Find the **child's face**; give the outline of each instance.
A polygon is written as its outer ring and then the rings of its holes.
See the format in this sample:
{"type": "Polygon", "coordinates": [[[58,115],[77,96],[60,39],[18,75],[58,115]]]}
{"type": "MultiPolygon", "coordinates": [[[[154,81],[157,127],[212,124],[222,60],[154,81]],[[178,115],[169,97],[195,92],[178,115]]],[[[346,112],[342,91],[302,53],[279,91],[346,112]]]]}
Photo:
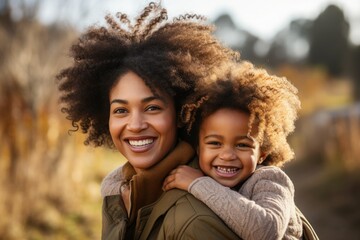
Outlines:
{"type": "Polygon", "coordinates": [[[255,170],[258,161],[261,155],[260,150],[260,144],[253,138],[247,137],[248,129],[249,114],[239,110],[227,109],[220,109],[204,119],[200,127],[199,138],[199,146],[198,150],[200,167],[205,174],[211,177],[221,184],[228,187],[233,187],[247,179],[255,170]]]}

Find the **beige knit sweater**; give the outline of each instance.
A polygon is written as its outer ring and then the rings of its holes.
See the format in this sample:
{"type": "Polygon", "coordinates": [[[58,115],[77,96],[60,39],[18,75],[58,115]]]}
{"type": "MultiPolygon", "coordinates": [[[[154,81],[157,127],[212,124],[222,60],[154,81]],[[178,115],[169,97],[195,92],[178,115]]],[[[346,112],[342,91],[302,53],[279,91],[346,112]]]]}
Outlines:
{"type": "Polygon", "coordinates": [[[272,166],[264,166],[257,169],[251,177],[243,184],[238,192],[234,191],[227,187],[225,187],[209,177],[202,177],[195,180],[189,187],[188,191],[203,202],[219,216],[237,235],[246,240],[277,239],[301,239],[302,229],[302,224],[300,219],[297,215],[294,200],[294,186],[290,179],[280,168],[272,166]]]}

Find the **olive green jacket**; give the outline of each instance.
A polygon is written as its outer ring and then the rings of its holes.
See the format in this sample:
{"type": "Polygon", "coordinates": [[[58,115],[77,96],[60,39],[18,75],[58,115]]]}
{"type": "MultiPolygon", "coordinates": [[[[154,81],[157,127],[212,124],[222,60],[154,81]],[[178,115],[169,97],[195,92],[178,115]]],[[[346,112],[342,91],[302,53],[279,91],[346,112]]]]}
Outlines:
{"type": "Polygon", "coordinates": [[[174,150],[165,158],[160,163],[149,169],[137,175],[131,165],[127,163],[123,166],[120,177],[129,182],[130,190],[130,209],[127,213],[121,195],[104,196],[102,213],[103,215],[102,236],[102,240],[127,239],[239,239],[236,235],[204,204],[185,191],[175,189],[164,193],[162,190],[162,182],[169,172],[180,164],[186,164],[194,155],[194,151],[188,143],[180,142],[174,150]]]}
{"type": "Polygon", "coordinates": [[[204,204],[185,191],[175,189],[164,193],[158,201],[142,208],[138,212],[137,221],[135,227],[128,226],[128,221],[124,209],[120,204],[120,195],[107,196],[104,201],[103,215],[107,218],[102,221],[105,225],[103,225],[103,239],[109,240],[120,239],[160,240],[201,239],[215,240],[220,239],[240,239],[237,235],[228,228],[217,215],[216,215],[204,204]],[[130,234],[131,230],[135,234],[130,234]]]}
{"type": "Polygon", "coordinates": [[[140,240],[154,239],[161,240],[200,239],[214,240],[223,239],[239,239],[239,237],[226,226],[219,217],[210,210],[205,204],[198,200],[190,194],[181,190],[176,189],[166,192],[152,207],[151,215],[147,217],[146,224],[139,237],[140,240]]]}

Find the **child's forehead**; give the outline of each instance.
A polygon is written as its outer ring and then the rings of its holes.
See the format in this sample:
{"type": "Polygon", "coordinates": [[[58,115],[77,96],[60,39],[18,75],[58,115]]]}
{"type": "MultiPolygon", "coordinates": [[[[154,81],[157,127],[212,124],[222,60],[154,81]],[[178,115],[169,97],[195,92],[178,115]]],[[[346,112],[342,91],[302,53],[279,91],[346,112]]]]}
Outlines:
{"type": "Polygon", "coordinates": [[[220,108],[204,117],[203,118],[200,125],[201,128],[205,127],[204,123],[212,122],[219,125],[220,129],[225,124],[238,125],[242,124],[243,128],[247,130],[247,136],[252,137],[250,138],[256,139],[258,134],[259,123],[259,119],[252,115],[246,110],[238,108],[224,107],[225,108],[220,108]],[[232,120],[234,121],[229,121],[229,119],[232,120]]]}
{"type": "Polygon", "coordinates": [[[249,114],[243,111],[236,109],[226,108],[222,108],[210,114],[206,117],[203,120],[201,124],[202,127],[208,128],[225,129],[229,127],[229,125],[233,127],[239,127],[244,130],[248,129],[249,118],[249,114]]]}
{"type": "Polygon", "coordinates": [[[243,116],[249,119],[250,113],[247,113],[249,112],[240,108],[236,108],[229,106],[230,107],[224,106],[222,107],[216,108],[212,111],[205,115],[202,120],[204,121],[205,120],[212,117],[217,117],[217,118],[229,115],[236,117],[243,116]]]}

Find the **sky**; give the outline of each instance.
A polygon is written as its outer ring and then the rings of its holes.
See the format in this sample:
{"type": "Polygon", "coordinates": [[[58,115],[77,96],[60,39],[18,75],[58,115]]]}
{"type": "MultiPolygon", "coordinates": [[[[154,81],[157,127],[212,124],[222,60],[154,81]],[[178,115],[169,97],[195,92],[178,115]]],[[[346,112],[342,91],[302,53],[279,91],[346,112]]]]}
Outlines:
{"type": "MultiPolygon", "coordinates": [[[[360,0],[258,0],[183,0],[179,1],[173,0],[162,0],[162,4],[168,11],[169,17],[173,17],[185,13],[196,13],[206,16],[210,21],[214,20],[220,15],[226,12],[231,15],[236,25],[251,32],[264,40],[270,40],[281,30],[288,26],[292,19],[303,18],[313,20],[330,4],[335,4],[343,10],[347,19],[350,23],[350,40],[355,44],[360,44],[360,0]]],[[[40,17],[44,22],[52,22],[56,18],[66,19],[69,22],[77,22],[77,26],[81,29],[95,23],[103,23],[103,17],[108,13],[115,13],[119,11],[127,14],[130,16],[136,16],[151,0],[62,0],[56,1],[47,1],[41,6],[40,17]]]]}

